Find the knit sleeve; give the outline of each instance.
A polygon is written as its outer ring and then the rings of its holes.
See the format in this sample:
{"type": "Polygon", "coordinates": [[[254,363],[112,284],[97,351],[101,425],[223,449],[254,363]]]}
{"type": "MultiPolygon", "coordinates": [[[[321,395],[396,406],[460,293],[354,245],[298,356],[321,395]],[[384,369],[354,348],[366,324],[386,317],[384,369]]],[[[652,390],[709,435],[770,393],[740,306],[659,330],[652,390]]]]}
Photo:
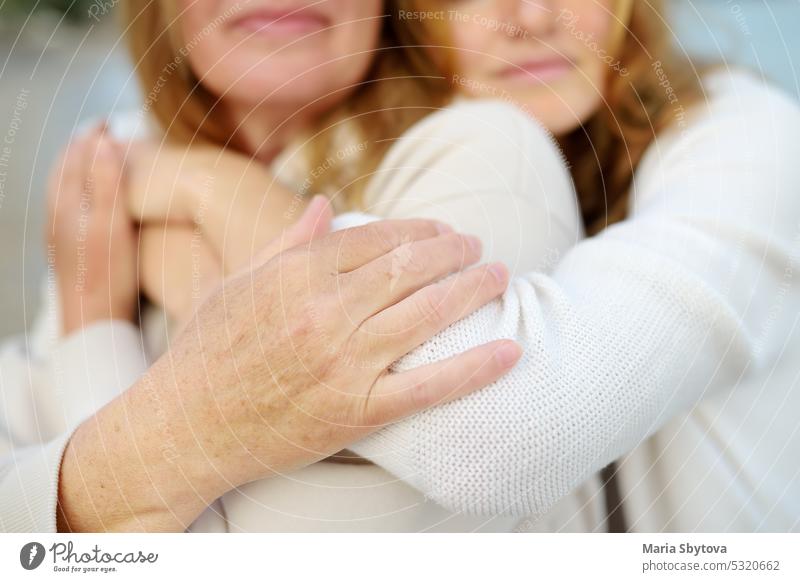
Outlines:
{"type": "Polygon", "coordinates": [[[541,516],[592,473],[632,449],[671,418],[709,395],[733,389],[744,376],[764,373],[780,350],[800,305],[800,290],[790,283],[800,244],[800,145],[800,112],[792,101],[754,81],[720,79],[711,87],[716,97],[654,143],[640,167],[632,190],[631,218],[573,246],[550,273],[532,272],[513,280],[505,296],[457,323],[399,361],[395,369],[404,370],[448,357],[475,345],[499,338],[514,338],[523,345],[524,355],[516,368],[490,387],[383,429],[350,449],[381,465],[448,508],[475,513],[541,516]]]}

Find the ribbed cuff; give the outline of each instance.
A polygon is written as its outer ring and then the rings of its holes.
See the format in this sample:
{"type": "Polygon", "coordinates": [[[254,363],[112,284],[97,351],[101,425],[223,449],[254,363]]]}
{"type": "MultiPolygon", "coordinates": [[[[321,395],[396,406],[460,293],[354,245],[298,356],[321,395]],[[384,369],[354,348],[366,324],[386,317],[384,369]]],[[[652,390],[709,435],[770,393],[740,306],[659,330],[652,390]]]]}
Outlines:
{"type": "Polygon", "coordinates": [[[100,321],[75,332],[62,340],[53,352],[53,365],[54,383],[62,404],[65,426],[75,427],[121,393],[140,378],[147,368],[146,357],[143,350],[141,333],[138,327],[126,321],[100,321]]]}
{"type": "Polygon", "coordinates": [[[0,529],[5,532],[31,532],[52,533],[56,532],[57,524],[56,517],[59,479],[61,463],[65,448],[72,435],[71,431],[42,446],[18,449],[5,458],[0,470],[0,529]]]}

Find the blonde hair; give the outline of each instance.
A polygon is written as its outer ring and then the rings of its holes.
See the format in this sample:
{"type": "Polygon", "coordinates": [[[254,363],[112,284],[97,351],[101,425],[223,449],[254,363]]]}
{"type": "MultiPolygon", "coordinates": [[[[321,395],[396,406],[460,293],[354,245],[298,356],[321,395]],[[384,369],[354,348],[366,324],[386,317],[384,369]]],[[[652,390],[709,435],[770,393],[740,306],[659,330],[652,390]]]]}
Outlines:
{"type": "Polygon", "coordinates": [[[183,52],[188,48],[176,21],[180,17],[175,0],[129,0],[120,6],[120,18],[137,77],[145,96],[145,110],[152,115],[164,132],[167,139],[183,143],[200,142],[224,144],[232,133],[232,128],[218,99],[205,89],[193,73],[183,52]]]}
{"type": "Polygon", "coordinates": [[[629,73],[624,76],[609,71],[604,92],[603,106],[582,126],[560,140],[571,167],[587,232],[592,235],[606,227],[625,218],[629,207],[629,196],[633,175],[647,148],[663,130],[681,122],[688,109],[698,102],[703,94],[700,79],[707,66],[698,67],[675,49],[665,19],[665,2],[661,0],[638,1],[622,0],[617,2],[618,27],[624,30],[616,50],[622,66],[629,73]],[[671,90],[667,91],[663,85],[665,78],[671,90]]]}

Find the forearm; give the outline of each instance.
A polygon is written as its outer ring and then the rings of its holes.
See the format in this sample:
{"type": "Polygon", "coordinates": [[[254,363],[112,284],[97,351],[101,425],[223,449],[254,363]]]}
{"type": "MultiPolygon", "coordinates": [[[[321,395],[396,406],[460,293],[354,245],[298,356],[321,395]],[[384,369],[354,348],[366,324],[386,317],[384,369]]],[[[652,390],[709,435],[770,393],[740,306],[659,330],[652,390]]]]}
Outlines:
{"type": "Polygon", "coordinates": [[[141,144],[136,146],[131,171],[130,211],[142,223],[152,225],[190,225],[202,236],[229,273],[238,269],[257,250],[263,247],[298,218],[307,205],[306,197],[287,188],[262,164],[243,155],[211,146],[195,147],[166,146],[162,148],[141,144]]]}
{"type": "Polygon", "coordinates": [[[58,531],[86,532],[97,531],[148,531],[175,532],[184,531],[205,507],[227,490],[226,482],[214,469],[184,420],[174,394],[156,371],[146,377],[78,427],[67,445],[62,461],[58,492],[58,531]]]}
{"type": "Polygon", "coordinates": [[[195,190],[194,199],[197,210],[196,223],[202,232],[204,239],[219,258],[226,274],[231,274],[248,265],[250,258],[295,222],[306,208],[308,200],[275,180],[265,168],[249,167],[246,171],[240,172],[234,168],[221,168],[209,186],[195,190]]]}

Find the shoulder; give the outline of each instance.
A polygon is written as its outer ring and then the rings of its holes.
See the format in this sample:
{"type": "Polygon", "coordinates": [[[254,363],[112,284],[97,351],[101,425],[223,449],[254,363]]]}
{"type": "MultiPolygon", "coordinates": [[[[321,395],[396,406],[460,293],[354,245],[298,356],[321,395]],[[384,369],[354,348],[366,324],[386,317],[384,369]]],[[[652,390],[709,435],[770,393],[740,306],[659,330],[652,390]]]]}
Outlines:
{"type": "Polygon", "coordinates": [[[650,174],[649,170],[667,165],[688,163],[707,164],[728,162],[729,166],[734,160],[759,161],[774,163],[791,156],[797,157],[800,153],[797,137],[800,133],[800,107],[797,102],[776,87],[750,73],[740,70],[716,70],[702,79],[700,98],[686,107],[678,101],[674,106],[675,118],[672,124],[656,138],[646,151],[637,173],[650,174]]]}
{"type": "Polygon", "coordinates": [[[703,92],[699,100],[689,106],[676,105],[676,118],[672,125],[655,138],[643,156],[634,176],[635,197],[633,201],[633,211],[646,209],[652,200],[684,201],[688,207],[701,201],[741,214],[755,212],[747,209],[752,196],[757,195],[763,208],[779,205],[788,211],[795,211],[796,190],[800,187],[800,140],[800,106],[790,97],[774,86],[752,74],[736,70],[720,70],[707,75],[702,82],[703,92]]]}
{"type": "Polygon", "coordinates": [[[446,180],[441,186],[442,190],[488,188],[519,192],[529,191],[542,176],[548,174],[559,177],[564,182],[569,180],[563,155],[554,137],[539,123],[512,105],[497,100],[460,100],[425,117],[394,140],[376,171],[367,192],[384,199],[407,195],[412,187],[423,182],[446,180]]]}
{"type": "Polygon", "coordinates": [[[525,125],[534,123],[528,116],[516,107],[503,101],[491,99],[474,99],[458,98],[447,106],[431,114],[416,124],[410,131],[421,130],[428,126],[451,127],[463,127],[463,122],[467,121],[511,131],[520,124],[525,125]]]}
{"type": "Polygon", "coordinates": [[[673,123],[653,145],[662,146],[672,141],[690,145],[694,141],[706,141],[718,138],[720,147],[757,147],[763,138],[778,139],[789,137],[794,141],[800,126],[800,107],[797,102],[765,80],[743,70],[717,70],[706,75],[701,82],[702,95],[693,103],[685,107],[678,101],[674,107],[676,117],[673,123]],[[724,143],[729,139],[747,137],[751,138],[734,144],[724,143]]]}
{"type": "Polygon", "coordinates": [[[540,140],[552,144],[556,141],[543,126],[515,106],[498,100],[471,100],[461,99],[427,116],[407,130],[398,140],[398,145],[416,140],[433,140],[444,145],[472,144],[483,149],[493,149],[499,147],[503,150],[524,145],[540,140]]]}
{"type": "Polygon", "coordinates": [[[434,112],[408,130],[395,141],[371,178],[364,195],[365,208],[375,215],[394,218],[425,217],[446,221],[461,231],[479,236],[485,243],[485,257],[506,262],[515,271],[520,273],[536,269],[551,261],[544,253],[568,248],[582,233],[575,193],[570,174],[556,141],[545,129],[523,112],[508,104],[495,101],[460,101],[448,107],[434,112]]]}
{"type": "Polygon", "coordinates": [[[800,105],[788,95],[765,79],[759,77],[754,73],[739,69],[729,70],[720,69],[707,74],[702,81],[702,86],[708,98],[708,113],[719,115],[731,113],[748,116],[766,116],[785,115],[790,121],[795,122],[800,118],[800,105]]]}

